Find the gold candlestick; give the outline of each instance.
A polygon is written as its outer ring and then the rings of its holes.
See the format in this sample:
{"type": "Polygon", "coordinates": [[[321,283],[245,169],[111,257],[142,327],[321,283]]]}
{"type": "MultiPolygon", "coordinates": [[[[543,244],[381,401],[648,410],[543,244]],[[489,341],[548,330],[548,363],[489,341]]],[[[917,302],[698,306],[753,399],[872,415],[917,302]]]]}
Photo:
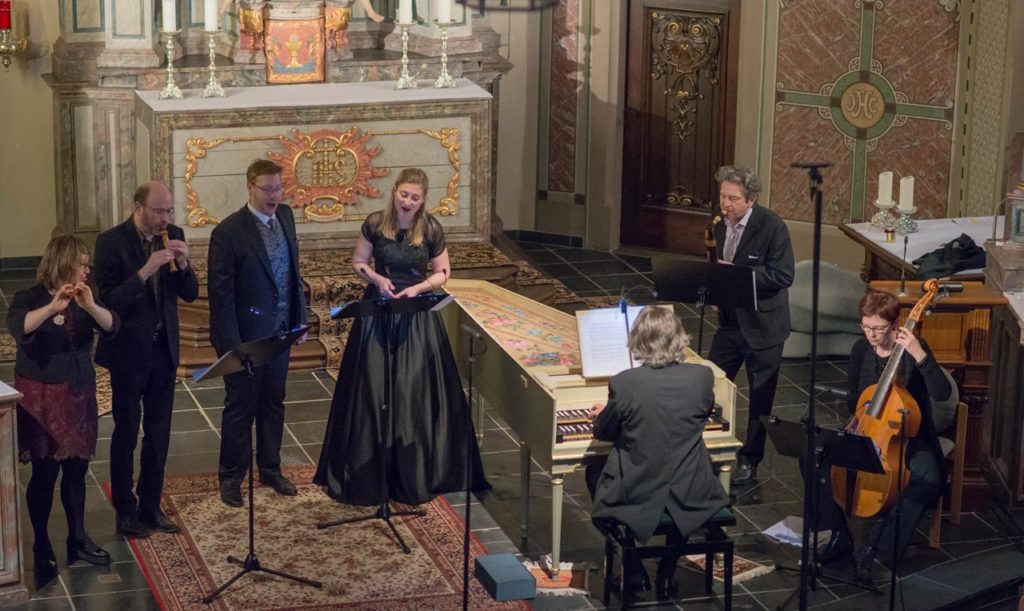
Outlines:
{"type": "Polygon", "coordinates": [[[448,36],[447,29],[455,22],[452,20],[444,22],[434,20],[441,30],[441,71],[439,76],[434,82],[434,88],[453,88],[457,87],[456,81],[449,73],[447,64],[448,60],[447,52],[448,36]]]}
{"type": "Polygon", "coordinates": [[[399,78],[396,82],[395,87],[396,90],[407,89],[415,89],[418,85],[416,79],[412,77],[409,71],[408,48],[409,35],[408,34],[409,28],[415,23],[402,23],[398,22],[397,24],[401,29],[402,54],[401,67],[399,78]]]}
{"type": "Polygon", "coordinates": [[[174,58],[174,38],[181,32],[179,31],[164,31],[160,33],[165,38],[165,46],[167,61],[167,66],[166,70],[167,76],[165,86],[159,95],[159,99],[166,99],[170,98],[183,99],[183,94],[181,90],[175,83],[173,62],[174,58]]]}
{"type": "Polygon", "coordinates": [[[208,40],[209,63],[208,68],[209,73],[207,85],[202,93],[202,97],[206,98],[211,97],[225,97],[225,91],[217,80],[215,63],[216,49],[216,39],[220,31],[216,30],[214,31],[205,31],[208,40]]]}
{"type": "Polygon", "coordinates": [[[12,62],[11,56],[24,53],[27,47],[28,43],[27,39],[21,38],[14,38],[12,30],[8,29],[0,30],[0,56],[2,56],[2,65],[7,73],[12,62]]]}

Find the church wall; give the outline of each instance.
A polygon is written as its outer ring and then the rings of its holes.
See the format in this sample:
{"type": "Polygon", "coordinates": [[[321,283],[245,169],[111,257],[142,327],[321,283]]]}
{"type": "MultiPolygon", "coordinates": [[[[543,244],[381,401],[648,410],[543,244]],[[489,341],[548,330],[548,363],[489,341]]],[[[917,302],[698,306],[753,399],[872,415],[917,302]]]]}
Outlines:
{"type": "Polygon", "coordinates": [[[42,76],[50,71],[49,51],[59,32],[57,3],[14,0],[15,35],[29,38],[32,43],[28,54],[34,58],[22,56],[14,58],[9,72],[0,72],[0,164],[3,178],[0,183],[0,262],[22,257],[36,257],[40,255],[56,223],[53,135],[52,95],[42,76]]]}

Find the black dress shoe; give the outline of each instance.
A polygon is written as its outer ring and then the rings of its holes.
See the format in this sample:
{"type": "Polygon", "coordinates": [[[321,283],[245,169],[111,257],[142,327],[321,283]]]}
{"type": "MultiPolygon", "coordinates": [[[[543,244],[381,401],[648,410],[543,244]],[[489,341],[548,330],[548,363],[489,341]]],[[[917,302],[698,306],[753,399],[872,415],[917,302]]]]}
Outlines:
{"type": "Polygon", "coordinates": [[[243,504],[241,492],[239,483],[237,483],[226,481],[220,481],[220,496],[222,501],[226,504],[232,507],[242,507],[243,504]]]}
{"type": "Polygon", "coordinates": [[[731,479],[731,483],[734,485],[743,485],[749,483],[757,478],[757,467],[746,463],[741,462],[733,473],[731,479]]]}
{"type": "Polygon", "coordinates": [[[259,480],[261,484],[272,487],[279,495],[290,496],[297,496],[297,490],[293,483],[279,472],[274,473],[260,473],[259,480]]]}
{"type": "Polygon", "coordinates": [[[677,563],[679,558],[674,556],[672,557],[663,557],[659,562],[656,574],[655,585],[656,593],[658,600],[663,600],[671,598],[676,595],[678,588],[678,582],[675,577],[677,563]]]}
{"type": "Polygon", "coordinates": [[[168,517],[163,511],[159,509],[151,515],[143,514],[139,516],[139,521],[148,528],[161,532],[174,534],[180,532],[179,527],[172,521],[168,517]]]}
{"type": "Polygon", "coordinates": [[[865,583],[870,583],[872,580],[872,569],[877,551],[875,548],[869,545],[865,545],[854,554],[854,571],[856,580],[865,583]]]}
{"type": "Polygon", "coordinates": [[[75,541],[68,538],[67,547],[68,565],[80,559],[95,565],[105,565],[110,563],[110,557],[108,553],[92,541],[87,534],[81,540],[75,541]]]}
{"type": "Polygon", "coordinates": [[[844,529],[833,530],[829,541],[818,549],[817,555],[817,559],[820,563],[824,564],[832,562],[849,554],[853,549],[853,542],[848,532],[844,529]]]}
{"type": "Polygon", "coordinates": [[[151,534],[151,530],[147,525],[143,524],[135,514],[131,513],[118,513],[116,520],[117,533],[127,538],[143,538],[147,537],[151,534]]]}

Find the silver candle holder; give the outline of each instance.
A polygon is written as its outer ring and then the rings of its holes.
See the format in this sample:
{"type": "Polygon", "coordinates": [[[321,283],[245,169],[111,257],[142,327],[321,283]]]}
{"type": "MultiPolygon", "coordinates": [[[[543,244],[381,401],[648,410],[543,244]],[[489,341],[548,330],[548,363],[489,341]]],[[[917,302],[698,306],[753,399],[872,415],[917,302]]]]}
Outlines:
{"type": "Polygon", "coordinates": [[[874,205],[879,210],[871,218],[871,225],[882,230],[895,225],[897,218],[891,210],[897,205],[891,201],[885,205],[877,199],[874,205]]]}
{"type": "Polygon", "coordinates": [[[400,73],[395,85],[395,90],[410,89],[415,89],[418,85],[416,79],[409,73],[408,47],[409,37],[409,29],[415,23],[405,23],[397,22],[396,24],[400,27],[401,31],[402,56],[400,73]]]}
{"type": "Polygon", "coordinates": [[[175,31],[162,31],[161,34],[165,40],[165,48],[167,60],[166,77],[165,87],[161,91],[159,95],[159,99],[167,99],[171,98],[178,99],[183,99],[183,94],[181,90],[175,83],[173,62],[174,58],[174,38],[180,33],[180,29],[175,31]]]}
{"type": "Polygon", "coordinates": [[[216,56],[216,38],[220,34],[220,30],[204,31],[208,41],[208,47],[209,59],[208,72],[209,72],[207,84],[202,93],[202,97],[206,98],[213,97],[225,97],[225,91],[218,81],[216,74],[215,56],[216,56]]]}
{"type": "Polygon", "coordinates": [[[899,218],[895,224],[895,230],[898,235],[905,235],[917,232],[918,230],[918,225],[911,217],[918,209],[914,207],[909,209],[898,208],[896,210],[899,214],[899,218]]]}
{"type": "Polygon", "coordinates": [[[448,38],[447,29],[456,22],[453,19],[446,22],[435,20],[436,25],[440,26],[441,32],[441,69],[440,74],[434,82],[433,88],[454,88],[458,86],[455,79],[448,71],[448,58],[447,54],[448,38]]]}

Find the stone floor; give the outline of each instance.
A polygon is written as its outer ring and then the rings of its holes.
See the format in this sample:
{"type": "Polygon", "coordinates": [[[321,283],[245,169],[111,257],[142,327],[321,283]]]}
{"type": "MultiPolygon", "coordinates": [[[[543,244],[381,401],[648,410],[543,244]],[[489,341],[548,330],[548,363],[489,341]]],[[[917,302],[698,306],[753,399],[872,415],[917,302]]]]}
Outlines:
{"type": "MultiPolygon", "coordinates": [[[[1024,555],[1009,539],[1024,526],[1024,509],[966,514],[960,526],[943,523],[941,550],[927,548],[923,533],[918,531],[898,583],[896,604],[905,609],[965,608],[956,602],[971,594],[984,593],[968,608],[989,610],[1016,609],[1016,585],[1024,576],[1024,555]]],[[[108,479],[108,448],[112,421],[107,415],[101,419],[99,446],[91,466],[87,504],[87,528],[94,539],[112,553],[114,561],[110,567],[94,567],[81,562],[66,568],[62,549],[57,550],[60,578],[33,594],[27,609],[142,609],[157,608],[142,572],[125,541],[114,533],[114,515],[99,486],[108,479]]],[[[481,451],[486,472],[494,488],[473,502],[472,530],[491,553],[511,552],[537,558],[550,549],[550,476],[535,464],[531,468],[531,521],[526,541],[520,541],[520,457],[516,439],[497,415],[485,410],[481,451]]],[[[776,543],[760,532],[787,516],[802,514],[802,482],[794,459],[778,456],[770,446],[756,482],[734,491],[738,525],[730,530],[739,556],[768,565],[778,562],[796,565],[800,548],[776,543]]],[[[650,282],[650,261],[646,257],[589,250],[521,240],[517,243],[528,259],[582,296],[642,296],[650,282]]],[[[168,474],[215,472],[224,389],[216,382],[194,384],[186,381],[177,387],[168,474]]],[[[287,465],[313,464],[319,454],[334,382],[322,371],[293,372],[289,377],[283,459],[287,465]]],[[[562,542],[563,560],[600,563],[603,540],[589,521],[589,498],[580,472],[567,477],[562,542]]],[[[734,609],[773,609],[797,587],[798,577],[784,571],[775,572],[734,586],[734,609]]],[[[880,595],[873,595],[826,579],[808,596],[814,608],[888,609],[888,580],[879,572],[880,595]]],[[[797,419],[808,406],[808,362],[784,361],[776,402],[778,414],[797,419]]],[[[679,597],[671,601],[656,602],[651,594],[639,597],[637,607],[690,610],[722,608],[720,583],[715,587],[719,597],[704,598],[701,578],[694,572],[684,573],[679,597]]],[[[595,571],[590,582],[591,596],[537,597],[532,606],[541,610],[601,609],[602,577],[595,571]]],[[[32,283],[33,271],[0,272],[0,315],[14,292],[32,283]]],[[[818,363],[817,381],[828,383],[844,379],[844,360],[830,359],[818,363]]],[[[747,387],[742,371],[736,382],[739,390],[738,433],[745,429],[747,387]]],[[[56,502],[50,530],[52,541],[63,541],[66,525],[56,502]]],[[[819,422],[840,422],[834,406],[822,400],[816,410],[819,422]]],[[[696,313],[684,305],[684,325],[693,333],[699,324],[696,313]]],[[[0,363],[0,380],[12,382],[13,365],[0,363]]],[[[715,327],[711,319],[705,322],[705,350],[715,327]]],[[[841,576],[851,577],[846,567],[829,568],[841,576]]],[[[462,507],[462,495],[451,495],[452,504],[462,507]]],[[[28,543],[32,536],[25,519],[23,531],[28,543]]],[[[22,488],[29,471],[21,468],[22,488]]]]}

